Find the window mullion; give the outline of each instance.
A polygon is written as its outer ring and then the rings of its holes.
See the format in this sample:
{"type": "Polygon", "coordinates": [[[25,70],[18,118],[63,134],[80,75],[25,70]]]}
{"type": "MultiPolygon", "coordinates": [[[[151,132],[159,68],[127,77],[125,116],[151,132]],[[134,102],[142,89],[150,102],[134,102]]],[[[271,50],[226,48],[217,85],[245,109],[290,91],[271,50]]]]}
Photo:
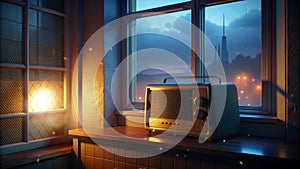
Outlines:
{"type": "MultiPolygon", "coordinates": [[[[130,20],[130,28],[128,32],[130,38],[129,39],[130,46],[127,48],[128,52],[127,54],[129,54],[132,56],[128,58],[129,61],[127,65],[129,79],[127,79],[127,84],[129,87],[131,83],[131,89],[136,89],[137,85],[137,79],[133,76],[135,76],[134,73],[136,72],[137,66],[137,55],[136,51],[137,49],[137,45],[136,26],[136,20],[132,20],[131,22],[130,20]]],[[[130,100],[136,100],[134,99],[136,95],[136,90],[130,90],[129,93],[130,100]]],[[[126,103],[129,104],[131,103],[126,103]]]]}
{"type": "Polygon", "coordinates": [[[29,141],[29,116],[28,107],[29,83],[29,2],[26,2],[26,4],[24,8],[24,23],[23,34],[24,42],[23,40],[24,60],[25,69],[24,76],[24,110],[26,114],[25,120],[23,126],[25,131],[23,137],[24,141],[27,142],[29,141]]]}
{"type": "Polygon", "coordinates": [[[192,32],[192,45],[194,52],[192,52],[192,69],[193,73],[197,76],[204,76],[206,75],[204,70],[205,70],[204,64],[205,60],[204,54],[205,52],[205,36],[204,32],[205,26],[204,27],[205,18],[205,14],[203,6],[201,6],[199,1],[195,0],[193,0],[192,3],[192,25],[194,25],[192,32]],[[200,56],[196,55],[199,54],[200,56]]]}

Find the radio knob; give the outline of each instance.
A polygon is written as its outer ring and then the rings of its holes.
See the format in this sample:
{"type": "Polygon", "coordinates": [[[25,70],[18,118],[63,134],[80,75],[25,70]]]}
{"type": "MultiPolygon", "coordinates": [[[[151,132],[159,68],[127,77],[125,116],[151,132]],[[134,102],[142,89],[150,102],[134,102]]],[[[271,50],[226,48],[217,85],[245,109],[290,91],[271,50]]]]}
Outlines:
{"type": "Polygon", "coordinates": [[[198,110],[197,119],[200,119],[204,121],[206,120],[208,113],[200,110],[198,110]]]}
{"type": "Polygon", "coordinates": [[[201,106],[205,107],[206,106],[208,102],[206,98],[202,97],[198,96],[200,97],[195,97],[194,102],[194,104],[200,107],[201,106]]]}

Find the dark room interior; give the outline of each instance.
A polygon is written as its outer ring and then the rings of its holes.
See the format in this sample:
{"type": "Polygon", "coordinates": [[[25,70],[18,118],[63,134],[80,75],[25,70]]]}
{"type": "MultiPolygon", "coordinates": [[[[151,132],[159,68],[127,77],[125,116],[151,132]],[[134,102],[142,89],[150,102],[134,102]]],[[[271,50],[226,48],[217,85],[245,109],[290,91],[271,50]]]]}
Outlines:
{"type": "Polygon", "coordinates": [[[300,157],[300,33],[299,5],[297,0],[0,0],[0,146],[1,168],[26,169],[165,169],[173,168],[185,169],[279,168],[297,168],[300,157]]]}

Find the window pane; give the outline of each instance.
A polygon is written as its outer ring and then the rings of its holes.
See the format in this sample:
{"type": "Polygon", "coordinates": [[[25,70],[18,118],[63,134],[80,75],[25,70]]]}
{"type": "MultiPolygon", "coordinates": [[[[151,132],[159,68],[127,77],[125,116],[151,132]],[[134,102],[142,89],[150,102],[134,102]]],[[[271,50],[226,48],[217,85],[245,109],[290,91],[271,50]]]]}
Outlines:
{"type": "MultiPolygon", "coordinates": [[[[262,43],[261,34],[262,30],[261,19],[261,0],[246,0],[244,1],[236,2],[208,7],[205,8],[205,33],[215,47],[216,49],[216,54],[218,54],[223,64],[225,71],[227,81],[235,83],[238,89],[239,104],[242,106],[260,107],[262,104],[262,89],[261,50],[262,43]]],[[[215,57],[213,56],[205,56],[208,57],[215,57]]]]}
{"type": "MultiPolygon", "coordinates": [[[[135,36],[131,42],[129,47],[128,56],[135,52],[147,49],[154,50],[152,49],[157,49],[172,53],[176,57],[180,58],[190,69],[191,65],[191,49],[180,41],[169,36],[165,36],[163,32],[169,32],[173,31],[178,33],[182,36],[187,37],[190,42],[191,40],[191,26],[183,27],[177,24],[178,19],[185,19],[190,22],[191,18],[191,10],[172,13],[170,19],[166,20],[162,15],[148,17],[142,18],[136,20],[136,32],[142,32],[146,30],[153,32],[157,32],[157,34],[142,34],[135,36]]],[[[145,57],[141,58],[138,53],[134,61],[136,64],[131,63],[130,67],[134,67],[138,68],[146,62],[150,64],[161,64],[159,67],[163,70],[155,69],[147,69],[140,72],[135,76],[131,82],[130,86],[131,94],[131,102],[144,102],[145,89],[146,85],[150,83],[162,83],[164,78],[169,77],[169,74],[165,72],[172,72],[172,75],[188,75],[189,71],[183,70],[182,65],[174,65],[172,60],[168,60],[168,65],[159,62],[162,60],[166,61],[167,58],[162,55],[159,59],[161,60],[154,59],[150,56],[145,59],[145,57]]]]}
{"type": "Polygon", "coordinates": [[[63,135],[64,133],[64,114],[62,113],[49,113],[45,114],[38,114],[30,115],[29,118],[29,140],[33,140],[45,138],[55,136],[63,135]]]}
{"type": "Polygon", "coordinates": [[[17,117],[13,118],[6,118],[0,119],[0,131],[1,135],[0,140],[0,146],[10,144],[22,142],[23,136],[25,133],[23,125],[25,121],[22,117],[17,117]]]}
{"type": "Polygon", "coordinates": [[[47,111],[52,110],[63,109],[64,107],[64,87],[63,72],[49,71],[35,70],[31,70],[29,76],[29,93],[28,104],[29,112],[47,111]]]}
{"type": "Polygon", "coordinates": [[[161,7],[169,5],[176,4],[184,2],[191,1],[189,0],[157,0],[130,0],[130,12],[139,11],[140,11],[153,8],[161,7]]]}
{"type": "Polygon", "coordinates": [[[7,114],[20,113],[24,112],[24,99],[23,94],[24,86],[23,88],[24,82],[23,71],[22,69],[18,69],[0,68],[0,114],[7,114]]]}
{"type": "Polygon", "coordinates": [[[22,52],[22,46],[21,42],[4,39],[0,39],[0,51],[1,51],[0,55],[1,55],[0,59],[0,63],[23,63],[22,52]]]}
{"type": "Polygon", "coordinates": [[[0,22],[1,30],[1,39],[8,39],[8,40],[21,42],[22,38],[22,24],[12,21],[6,20],[2,20],[1,18],[0,22]]]}
{"type": "Polygon", "coordinates": [[[23,63],[22,54],[22,28],[23,30],[22,21],[22,7],[7,3],[1,2],[0,3],[0,49],[1,53],[0,58],[0,63],[16,63],[18,64],[23,63]]]}
{"type": "Polygon", "coordinates": [[[29,13],[30,18],[29,21],[29,37],[30,47],[29,51],[30,55],[30,64],[33,65],[53,66],[60,67],[64,67],[64,58],[63,60],[64,54],[64,34],[63,17],[56,16],[51,14],[49,14],[42,12],[38,12],[34,10],[30,10],[29,13]]]}
{"type": "Polygon", "coordinates": [[[47,29],[49,30],[63,33],[64,23],[64,19],[63,17],[50,14],[43,12],[38,12],[38,25],[40,28],[47,29]]]}
{"type": "MultiPolygon", "coordinates": [[[[23,69],[18,69],[0,68],[0,115],[20,113],[24,112],[24,95],[23,97],[24,90],[23,86],[24,84],[23,69]]],[[[10,118],[0,118],[0,131],[1,135],[0,140],[0,146],[3,145],[11,144],[15,143],[22,142],[24,133],[24,126],[23,128],[24,120],[22,117],[14,117],[10,118]]]]}
{"type": "Polygon", "coordinates": [[[15,22],[22,23],[22,7],[20,6],[15,5],[8,3],[0,1],[0,18],[3,19],[10,20],[15,22]]]}
{"type": "Polygon", "coordinates": [[[42,7],[51,9],[56,10],[62,12],[64,11],[64,1],[62,0],[29,0],[30,5],[33,5],[42,7]]]}

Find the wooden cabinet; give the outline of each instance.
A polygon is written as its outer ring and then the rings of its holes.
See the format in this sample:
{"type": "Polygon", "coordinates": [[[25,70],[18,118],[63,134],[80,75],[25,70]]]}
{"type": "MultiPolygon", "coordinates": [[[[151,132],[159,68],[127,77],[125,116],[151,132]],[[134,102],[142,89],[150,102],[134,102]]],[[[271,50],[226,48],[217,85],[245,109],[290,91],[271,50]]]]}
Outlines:
{"type": "MultiPolygon", "coordinates": [[[[187,138],[181,141],[181,142],[171,149],[158,155],[148,157],[146,154],[150,152],[144,152],[139,149],[133,150],[130,145],[135,144],[146,146],[144,141],[140,142],[120,139],[100,133],[98,138],[93,138],[98,140],[96,144],[87,136],[80,132],[80,130],[75,130],[71,133],[73,136],[73,150],[82,165],[78,165],[78,169],[84,168],[87,169],[99,169],[97,168],[112,169],[114,168],[119,169],[246,169],[287,168],[292,168],[297,164],[300,159],[299,151],[300,149],[298,144],[287,143],[273,140],[254,138],[234,138],[229,140],[211,143],[206,143],[200,144],[191,138],[187,138]],[[125,141],[128,146],[118,146],[124,143],[125,141]]],[[[151,148],[156,149],[162,148],[157,143],[151,144],[151,148]]]]}
{"type": "Polygon", "coordinates": [[[81,150],[80,153],[76,152],[74,154],[78,154],[78,158],[82,165],[78,165],[78,169],[84,168],[87,169],[96,169],[100,168],[109,169],[225,169],[262,168],[280,168],[285,166],[279,165],[273,165],[271,161],[267,159],[260,161],[247,157],[240,156],[234,157],[226,157],[223,155],[218,154],[214,155],[208,155],[204,153],[194,152],[188,149],[183,150],[174,148],[162,154],[150,157],[142,158],[138,158],[139,154],[145,152],[138,152],[131,150],[127,150],[113,147],[101,146],[92,143],[86,142],[82,142],[78,141],[78,138],[74,138],[74,143],[79,142],[81,144],[77,144],[79,150],[81,150]],[[131,158],[122,156],[127,154],[132,154],[129,156],[136,156],[137,158],[131,158]],[[112,153],[115,152],[120,155],[112,153]]]}

